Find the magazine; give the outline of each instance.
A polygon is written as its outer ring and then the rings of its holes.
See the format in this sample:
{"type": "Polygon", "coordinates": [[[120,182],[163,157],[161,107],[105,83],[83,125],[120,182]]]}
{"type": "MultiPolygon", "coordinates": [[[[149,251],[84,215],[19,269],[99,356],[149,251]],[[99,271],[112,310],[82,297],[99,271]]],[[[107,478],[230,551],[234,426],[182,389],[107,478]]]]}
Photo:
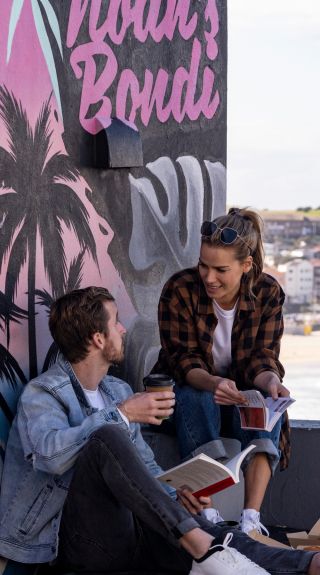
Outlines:
{"type": "Polygon", "coordinates": [[[240,392],[247,398],[248,404],[246,405],[238,405],[242,429],[251,429],[271,431],[283,413],[295,400],[290,397],[280,397],[276,400],[269,396],[265,398],[259,390],[248,390],[240,392]]]}

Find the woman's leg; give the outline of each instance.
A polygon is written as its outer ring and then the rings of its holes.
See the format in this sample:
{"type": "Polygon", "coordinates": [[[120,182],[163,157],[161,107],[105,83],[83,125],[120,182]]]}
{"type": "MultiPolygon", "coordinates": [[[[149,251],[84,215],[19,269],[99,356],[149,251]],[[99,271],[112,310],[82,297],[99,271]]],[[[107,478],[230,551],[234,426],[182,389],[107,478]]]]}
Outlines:
{"type": "Polygon", "coordinates": [[[260,510],[268,483],[278,464],[280,456],[279,447],[279,439],[281,427],[281,418],[276,424],[271,432],[255,430],[242,430],[238,411],[235,407],[228,410],[230,420],[232,417],[232,436],[241,441],[241,448],[244,449],[250,444],[256,444],[255,450],[249,453],[242,467],[245,480],[245,495],[244,508],[260,510]]]}
{"type": "Polygon", "coordinates": [[[181,459],[184,459],[190,456],[194,450],[203,445],[212,442],[210,453],[213,458],[225,457],[225,451],[222,443],[220,439],[220,407],[215,404],[212,393],[205,391],[197,390],[188,385],[176,386],[175,390],[176,398],[174,417],[181,459]]]}

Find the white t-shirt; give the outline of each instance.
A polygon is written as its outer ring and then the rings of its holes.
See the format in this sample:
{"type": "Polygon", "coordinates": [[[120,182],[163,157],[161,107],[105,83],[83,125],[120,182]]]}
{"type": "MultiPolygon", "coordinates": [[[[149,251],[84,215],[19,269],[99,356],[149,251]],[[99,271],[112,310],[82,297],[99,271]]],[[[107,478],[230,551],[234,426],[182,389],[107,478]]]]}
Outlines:
{"type": "Polygon", "coordinates": [[[214,363],[218,375],[225,376],[232,360],[231,351],[231,339],[232,329],[237,307],[238,301],[237,301],[232,309],[228,310],[222,309],[214,299],[213,301],[213,309],[218,321],[217,325],[214,331],[213,338],[212,354],[213,354],[214,363]]]}
{"type": "Polygon", "coordinates": [[[90,390],[83,388],[84,394],[85,394],[88,401],[91,406],[99,410],[105,408],[105,404],[101,393],[99,387],[95,390],[90,390]]]}
{"type": "MultiPolygon", "coordinates": [[[[87,399],[89,403],[92,407],[97,409],[100,410],[106,407],[100,390],[99,387],[95,390],[89,390],[82,387],[82,388],[87,399]]],[[[127,417],[123,414],[119,408],[117,408],[118,411],[120,415],[128,427],[129,427],[129,421],[127,417]]]]}

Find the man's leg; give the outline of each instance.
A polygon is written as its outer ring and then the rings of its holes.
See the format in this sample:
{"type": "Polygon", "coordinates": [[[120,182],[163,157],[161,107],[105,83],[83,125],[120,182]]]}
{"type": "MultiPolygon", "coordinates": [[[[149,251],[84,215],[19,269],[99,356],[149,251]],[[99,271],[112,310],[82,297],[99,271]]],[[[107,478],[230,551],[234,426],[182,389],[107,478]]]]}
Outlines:
{"type": "Polygon", "coordinates": [[[228,434],[240,441],[242,450],[250,444],[256,444],[254,452],[250,452],[243,463],[242,468],[244,475],[245,492],[244,505],[244,510],[241,520],[241,528],[248,532],[252,529],[256,528],[260,530],[260,517],[259,513],[269,481],[277,466],[280,458],[279,445],[279,439],[281,427],[281,420],[278,421],[271,432],[255,430],[242,430],[238,410],[234,407],[229,407],[223,412],[223,416],[227,415],[229,422],[228,434]]]}
{"type": "MultiPolygon", "coordinates": [[[[66,502],[61,523],[59,552],[60,562],[78,570],[111,572],[128,569],[143,570],[150,566],[188,574],[193,558],[201,558],[211,546],[221,541],[230,529],[214,526],[198,515],[195,519],[179,504],[170,498],[156,479],[151,476],[127,434],[116,426],[108,424],[94,434],[80,455],[66,502]]],[[[271,573],[278,575],[285,573],[306,573],[313,554],[296,551],[276,550],[257,543],[242,533],[233,530],[232,546],[271,573]]]]}
{"type": "Polygon", "coordinates": [[[200,527],[208,531],[212,536],[220,540],[230,531],[233,536],[230,545],[242,554],[261,567],[262,567],[272,575],[300,575],[304,574],[313,575],[320,575],[320,554],[316,553],[299,550],[271,547],[258,542],[254,540],[244,533],[237,529],[231,529],[227,527],[221,527],[218,525],[212,525],[208,528],[208,523],[204,518],[200,517],[198,519],[200,527]]]}
{"type": "Polygon", "coordinates": [[[162,555],[165,565],[170,558],[172,570],[176,567],[171,562],[176,562],[177,571],[189,572],[193,557],[201,557],[209,547],[213,538],[201,530],[196,520],[177,502],[171,499],[160,483],[152,477],[126,432],[114,425],[107,424],[93,435],[79,457],[64,509],[60,529],[59,562],[78,569],[113,571],[151,562],[154,554],[149,542],[162,546],[162,555]],[[152,533],[152,537],[145,537],[146,529],[152,533]],[[188,551],[190,555],[181,550],[181,545],[188,551]]]}

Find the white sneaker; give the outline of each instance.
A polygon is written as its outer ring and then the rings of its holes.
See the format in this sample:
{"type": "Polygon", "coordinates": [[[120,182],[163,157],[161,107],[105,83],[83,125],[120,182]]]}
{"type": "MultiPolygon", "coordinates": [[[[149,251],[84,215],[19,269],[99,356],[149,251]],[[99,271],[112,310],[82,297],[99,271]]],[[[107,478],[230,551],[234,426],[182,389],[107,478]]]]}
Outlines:
{"type": "Polygon", "coordinates": [[[259,533],[263,533],[269,537],[269,533],[267,529],[260,521],[260,513],[253,509],[243,509],[240,520],[240,530],[247,534],[254,530],[255,530],[259,533]]]}
{"type": "Polygon", "coordinates": [[[199,563],[194,559],[189,575],[270,575],[268,572],[254,563],[235,549],[228,546],[233,536],[232,533],[228,533],[225,538],[222,545],[215,545],[208,551],[212,550],[212,554],[207,558],[199,563]]]}
{"type": "Polygon", "coordinates": [[[203,516],[209,521],[214,524],[218,523],[219,522],[223,522],[224,520],[221,516],[218,510],[214,508],[207,508],[203,510],[202,509],[201,515],[203,516]]]}

